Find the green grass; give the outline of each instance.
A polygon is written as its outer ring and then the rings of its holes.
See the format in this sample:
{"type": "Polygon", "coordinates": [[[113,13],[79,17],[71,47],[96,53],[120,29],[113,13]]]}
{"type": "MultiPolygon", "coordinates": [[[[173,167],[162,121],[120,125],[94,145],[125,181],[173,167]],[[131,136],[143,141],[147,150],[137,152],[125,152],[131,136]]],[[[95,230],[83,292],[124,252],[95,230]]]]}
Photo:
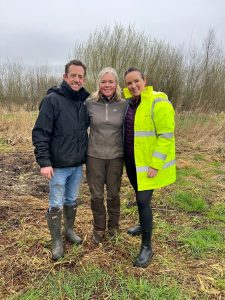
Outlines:
{"type": "Polygon", "coordinates": [[[44,295],[43,290],[36,289],[32,289],[26,292],[22,295],[16,296],[9,299],[16,300],[33,300],[48,299],[43,297],[44,295]]]}
{"type": "Polygon", "coordinates": [[[179,183],[184,180],[186,181],[188,179],[185,177],[191,177],[189,176],[195,177],[199,179],[203,179],[204,177],[203,173],[199,170],[195,168],[191,168],[191,167],[189,168],[177,169],[177,182],[179,183]]]}
{"type": "Polygon", "coordinates": [[[154,233],[157,237],[157,240],[164,240],[170,237],[171,233],[175,231],[175,230],[174,226],[170,224],[166,221],[160,218],[155,218],[155,224],[154,233]]]}
{"type": "Polygon", "coordinates": [[[211,169],[211,171],[212,173],[218,175],[225,175],[224,165],[225,164],[219,161],[212,161],[214,162],[210,162],[209,165],[214,168],[211,169]]]}
{"type": "Polygon", "coordinates": [[[194,160],[197,161],[204,161],[204,157],[200,154],[195,154],[194,156],[194,160]]]}
{"type": "Polygon", "coordinates": [[[208,164],[214,167],[221,167],[222,165],[222,163],[218,161],[215,161],[211,162],[208,164]]]}
{"type": "Polygon", "coordinates": [[[216,280],[216,285],[224,291],[225,291],[225,270],[223,276],[219,279],[216,280]]]}
{"type": "Polygon", "coordinates": [[[3,152],[8,151],[12,148],[11,147],[7,142],[5,138],[0,138],[0,152],[3,152]]]}
{"type": "Polygon", "coordinates": [[[210,227],[202,229],[196,229],[186,228],[185,232],[180,235],[179,239],[184,243],[184,247],[188,248],[191,252],[191,254],[195,257],[203,257],[207,254],[209,254],[214,255],[220,253],[225,253],[224,237],[222,236],[221,232],[220,232],[214,228],[210,227]]]}
{"type": "MultiPolygon", "coordinates": [[[[222,270],[225,256],[224,236],[225,208],[222,185],[223,181],[223,175],[223,156],[214,157],[214,153],[195,152],[191,150],[180,157],[184,162],[182,168],[177,170],[178,181],[174,185],[161,189],[155,190],[152,201],[154,220],[153,242],[154,256],[152,263],[147,269],[132,268],[132,263],[139,253],[141,238],[128,236],[126,230],[138,221],[137,205],[127,208],[127,202],[135,199],[134,193],[126,177],[121,191],[121,227],[119,233],[112,238],[107,235],[105,240],[98,249],[90,241],[91,235],[89,231],[91,219],[87,219],[88,227],[82,227],[83,235],[87,236],[84,244],[78,247],[65,243],[65,256],[57,262],[51,263],[51,246],[50,237],[44,237],[40,227],[36,228],[33,222],[29,223],[29,219],[20,217],[19,227],[15,228],[19,232],[17,241],[15,232],[11,238],[12,227],[8,228],[9,241],[4,262],[6,271],[0,285],[0,295],[2,290],[8,300],[70,300],[74,299],[101,300],[136,300],[199,299],[204,300],[213,298],[215,289],[218,294],[218,299],[223,299],[223,294],[225,278],[222,270]],[[205,290],[201,288],[198,276],[202,277],[202,285],[205,290]],[[11,261],[15,262],[11,269],[11,261]]],[[[85,215],[87,206],[80,207],[80,218],[85,215]]],[[[19,179],[23,184],[29,174],[22,173],[19,179]]],[[[82,192],[84,199],[90,199],[86,187],[82,192]]],[[[16,194],[12,210],[17,208],[18,199],[16,194]]],[[[3,139],[0,143],[5,147],[7,142],[3,139]]],[[[25,201],[24,210],[27,205],[25,201]]]]}
{"type": "Polygon", "coordinates": [[[158,285],[153,284],[147,280],[142,278],[136,279],[138,278],[130,277],[126,280],[122,277],[119,281],[119,290],[115,291],[110,299],[117,300],[137,299],[160,300],[160,299],[164,300],[169,299],[167,300],[176,299],[191,299],[187,295],[185,296],[180,290],[179,286],[175,282],[171,285],[166,282],[164,283],[163,281],[158,285]]]}
{"type": "Polygon", "coordinates": [[[18,295],[11,298],[11,300],[37,300],[46,299],[44,300],[52,299],[56,300],[61,299],[77,299],[82,300],[99,299],[122,300],[129,300],[127,299],[136,300],[142,299],[151,300],[169,300],[190,299],[187,293],[186,296],[180,289],[176,281],[173,280],[173,284],[169,284],[170,278],[162,278],[162,280],[154,283],[142,277],[137,278],[133,276],[127,276],[117,267],[113,274],[111,274],[95,266],[91,265],[86,269],[81,269],[74,273],[66,271],[62,271],[48,277],[44,283],[38,284],[36,288],[29,290],[22,295],[18,295]]]}
{"type": "Polygon", "coordinates": [[[128,207],[127,208],[127,203],[122,203],[121,208],[121,214],[125,215],[136,216],[137,214],[137,205],[132,206],[128,207]]]}
{"type": "Polygon", "coordinates": [[[206,210],[208,206],[206,202],[203,198],[192,193],[191,192],[181,191],[178,190],[178,191],[173,194],[170,199],[171,204],[175,207],[178,208],[182,209],[188,212],[202,212],[206,210]]]}
{"type": "Polygon", "coordinates": [[[7,112],[6,114],[6,112],[2,114],[1,117],[3,120],[11,120],[15,118],[16,118],[16,114],[14,113],[7,112]]]}
{"type": "Polygon", "coordinates": [[[217,220],[225,222],[225,203],[218,203],[214,205],[207,213],[207,217],[212,220],[217,220]]]}

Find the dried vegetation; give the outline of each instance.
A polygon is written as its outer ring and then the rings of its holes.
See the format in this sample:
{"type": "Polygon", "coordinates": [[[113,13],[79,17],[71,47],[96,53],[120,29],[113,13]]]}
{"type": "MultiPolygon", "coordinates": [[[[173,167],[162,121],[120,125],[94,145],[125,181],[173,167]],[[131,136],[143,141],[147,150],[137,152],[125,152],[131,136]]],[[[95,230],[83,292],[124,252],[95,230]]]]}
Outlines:
{"type": "MultiPolygon", "coordinates": [[[[90,196],[87,184],[84,179],[81,189],[79,210],[77,220],[77,231],[84,239],[83,246],[74,247],[65,242],[65,258],[55,263],[51,262],[50,239],[46,224],[45,213],[47,206],[47,183],[39,174],[39,170],[34,160],[30,136],[35,114],[23,111],[8,113],[2,110],[0,120],[0,186],[0,266],[1,274],[0,289],[1,299],[140,299],[137,292],[129,290],[129,282],[133,278],[140,293],[145,285],[151,284],[151,291],[156,293],[156,289],[163,286],[165,294],[172,293],[170,289],[174,287],[180,291],[178,296],[170,296],[170,299],[224,299],[225,295],[224,271],[225,261],[224,235],[225,209],[224,205],[225,195],[225,140],[224,133],[225,123],[224,114],[216,115],[180,115],[177,119],[177,143],[178,179],[176,184],[156,192],[153,199],[154,221],[154,247],[155,255],[151,264],[146,270],[132,268],[132,261],[138,252],[140,240],[126,234],[126,229],[137,221],[136,207],[126,208],[127,202],[133,200],[133,192],[124,173],[121,195],[122,206],[120,231],[115,238],[108,238],[99,246],[93,245],[91,241],[92,218],[89,203],[90,196]],[[207,204],[206,209],[188,212],[184,202],[182,207],[173,202],[181,197],[179,193],[202,197],[207,204]],[[76,275],[89,281],[90,286],[80,288],[76,297],[72,296],[65,287],[69,278],[76,275]],[[95,276],[99,276],[99,280],[90,285],[95,276]],[[25,296],[31,289],[37,292],[25,296]],[[52,292],[57,290],[57,296],[52,292]],[[123,296],[126,290],[128,296],[123,296]],[[85,291],[90,293],[84,295],[85,291]]],[[[151,299],[151,293],[145,292],[141,299],[151,299]]],[[[169,296],[157,296],[153,299],[169,299],[169,296]]]]}

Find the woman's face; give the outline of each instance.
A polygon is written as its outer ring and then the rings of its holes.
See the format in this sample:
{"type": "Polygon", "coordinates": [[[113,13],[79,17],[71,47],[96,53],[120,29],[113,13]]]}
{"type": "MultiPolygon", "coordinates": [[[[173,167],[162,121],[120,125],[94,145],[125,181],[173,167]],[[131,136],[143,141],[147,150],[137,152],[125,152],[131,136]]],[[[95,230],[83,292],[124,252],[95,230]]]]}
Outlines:
{"type": "Polygon", "coordinates": [[[127,87],[132,95],[134,96],[132,97],[136,97],[140,96],[141,92],[145,89],[146,82],[147,81],[143,79],[139,71],[133,71],[129,73],[125,76],[125,79],[127,87]]]}
{"type": "Polygon", "coordinates": [[[101,94],[108,98],[111,98],[114,94],[116,90],[117,84],[115,79],[112,73],[107,73],[102,76],[99,87],[99,90],[101,94]]]}

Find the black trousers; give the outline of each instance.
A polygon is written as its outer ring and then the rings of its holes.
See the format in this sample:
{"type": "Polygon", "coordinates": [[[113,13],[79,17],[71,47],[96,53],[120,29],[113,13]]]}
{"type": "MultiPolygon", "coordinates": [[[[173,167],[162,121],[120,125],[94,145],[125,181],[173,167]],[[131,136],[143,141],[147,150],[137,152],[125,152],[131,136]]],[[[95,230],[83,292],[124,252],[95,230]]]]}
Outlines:
{"type": "Polygon", "coordinates": [[[134,161],[135,160],[126,160],[125,158],[125,161],[126,171],[130,182],[134,189],[136,196],[136,202],[138,207],[139,217],[139,221],[143,231],[152,233],[153,219],[153,217],[151,205],[151,201],[153,193],[154,190],[152,190],[138,191],[137,183],[136,168],[134,161]]]}
{"type": "Polygon", "coordinates": [[[153,220],[153,216],[152,212],[151,203],[152,195],[154,190],[146,190],[144,191],[136,191],[136,199],[138,208],[140,225],[141,225],[142,229],[142,231],[152,233],[153,220]]]}

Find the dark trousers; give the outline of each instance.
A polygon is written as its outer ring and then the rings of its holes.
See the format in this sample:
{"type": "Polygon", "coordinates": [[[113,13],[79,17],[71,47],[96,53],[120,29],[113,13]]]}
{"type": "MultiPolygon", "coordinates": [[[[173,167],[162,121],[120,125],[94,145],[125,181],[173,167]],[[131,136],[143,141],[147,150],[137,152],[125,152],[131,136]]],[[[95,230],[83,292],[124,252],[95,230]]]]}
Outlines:
{"type": "Polygon", "coordinates": [[[136,191],[136,199],[138,208],[140,224],[143,232],[150,232],[151,235],[152,233],[153,217],[151,205],[151,201],[152,195],[154,190],[148,190],[144,191],[136,191]]]}
{"type": "Polygon", "coordinates": [[[115,229],[119,227],[120,209],[120,196],[119,196],[121,185],[121,180],[123,169],[123,158],[109,159],[111,160],[97,158],[88,156],[86,168],[87,172],[87,179],[89,186],[91,194],[91,207],[93,215],[93,225],[95,230],[99,230],[103,231],[106,227],[106,208],[104,202],[104,185],[106,185],[107,197],[107,202],[108,224],[108,228],[115,228],[115,229]]]}
{"type": "Polygon", "coordinates": [[[151,205],[151,201],[153,193],[154,190],[152,190],[138,191],[137,183],[136,168],[135,163],[133,158],[129,160],[125,158],[125,162],[126,170],[129,180],[131,184],[134,189],[136,196],[136,200],[138,208],[139,216],[139,221],[143,231],[150,232],[152,235],[153,217],[151,205]]]}

